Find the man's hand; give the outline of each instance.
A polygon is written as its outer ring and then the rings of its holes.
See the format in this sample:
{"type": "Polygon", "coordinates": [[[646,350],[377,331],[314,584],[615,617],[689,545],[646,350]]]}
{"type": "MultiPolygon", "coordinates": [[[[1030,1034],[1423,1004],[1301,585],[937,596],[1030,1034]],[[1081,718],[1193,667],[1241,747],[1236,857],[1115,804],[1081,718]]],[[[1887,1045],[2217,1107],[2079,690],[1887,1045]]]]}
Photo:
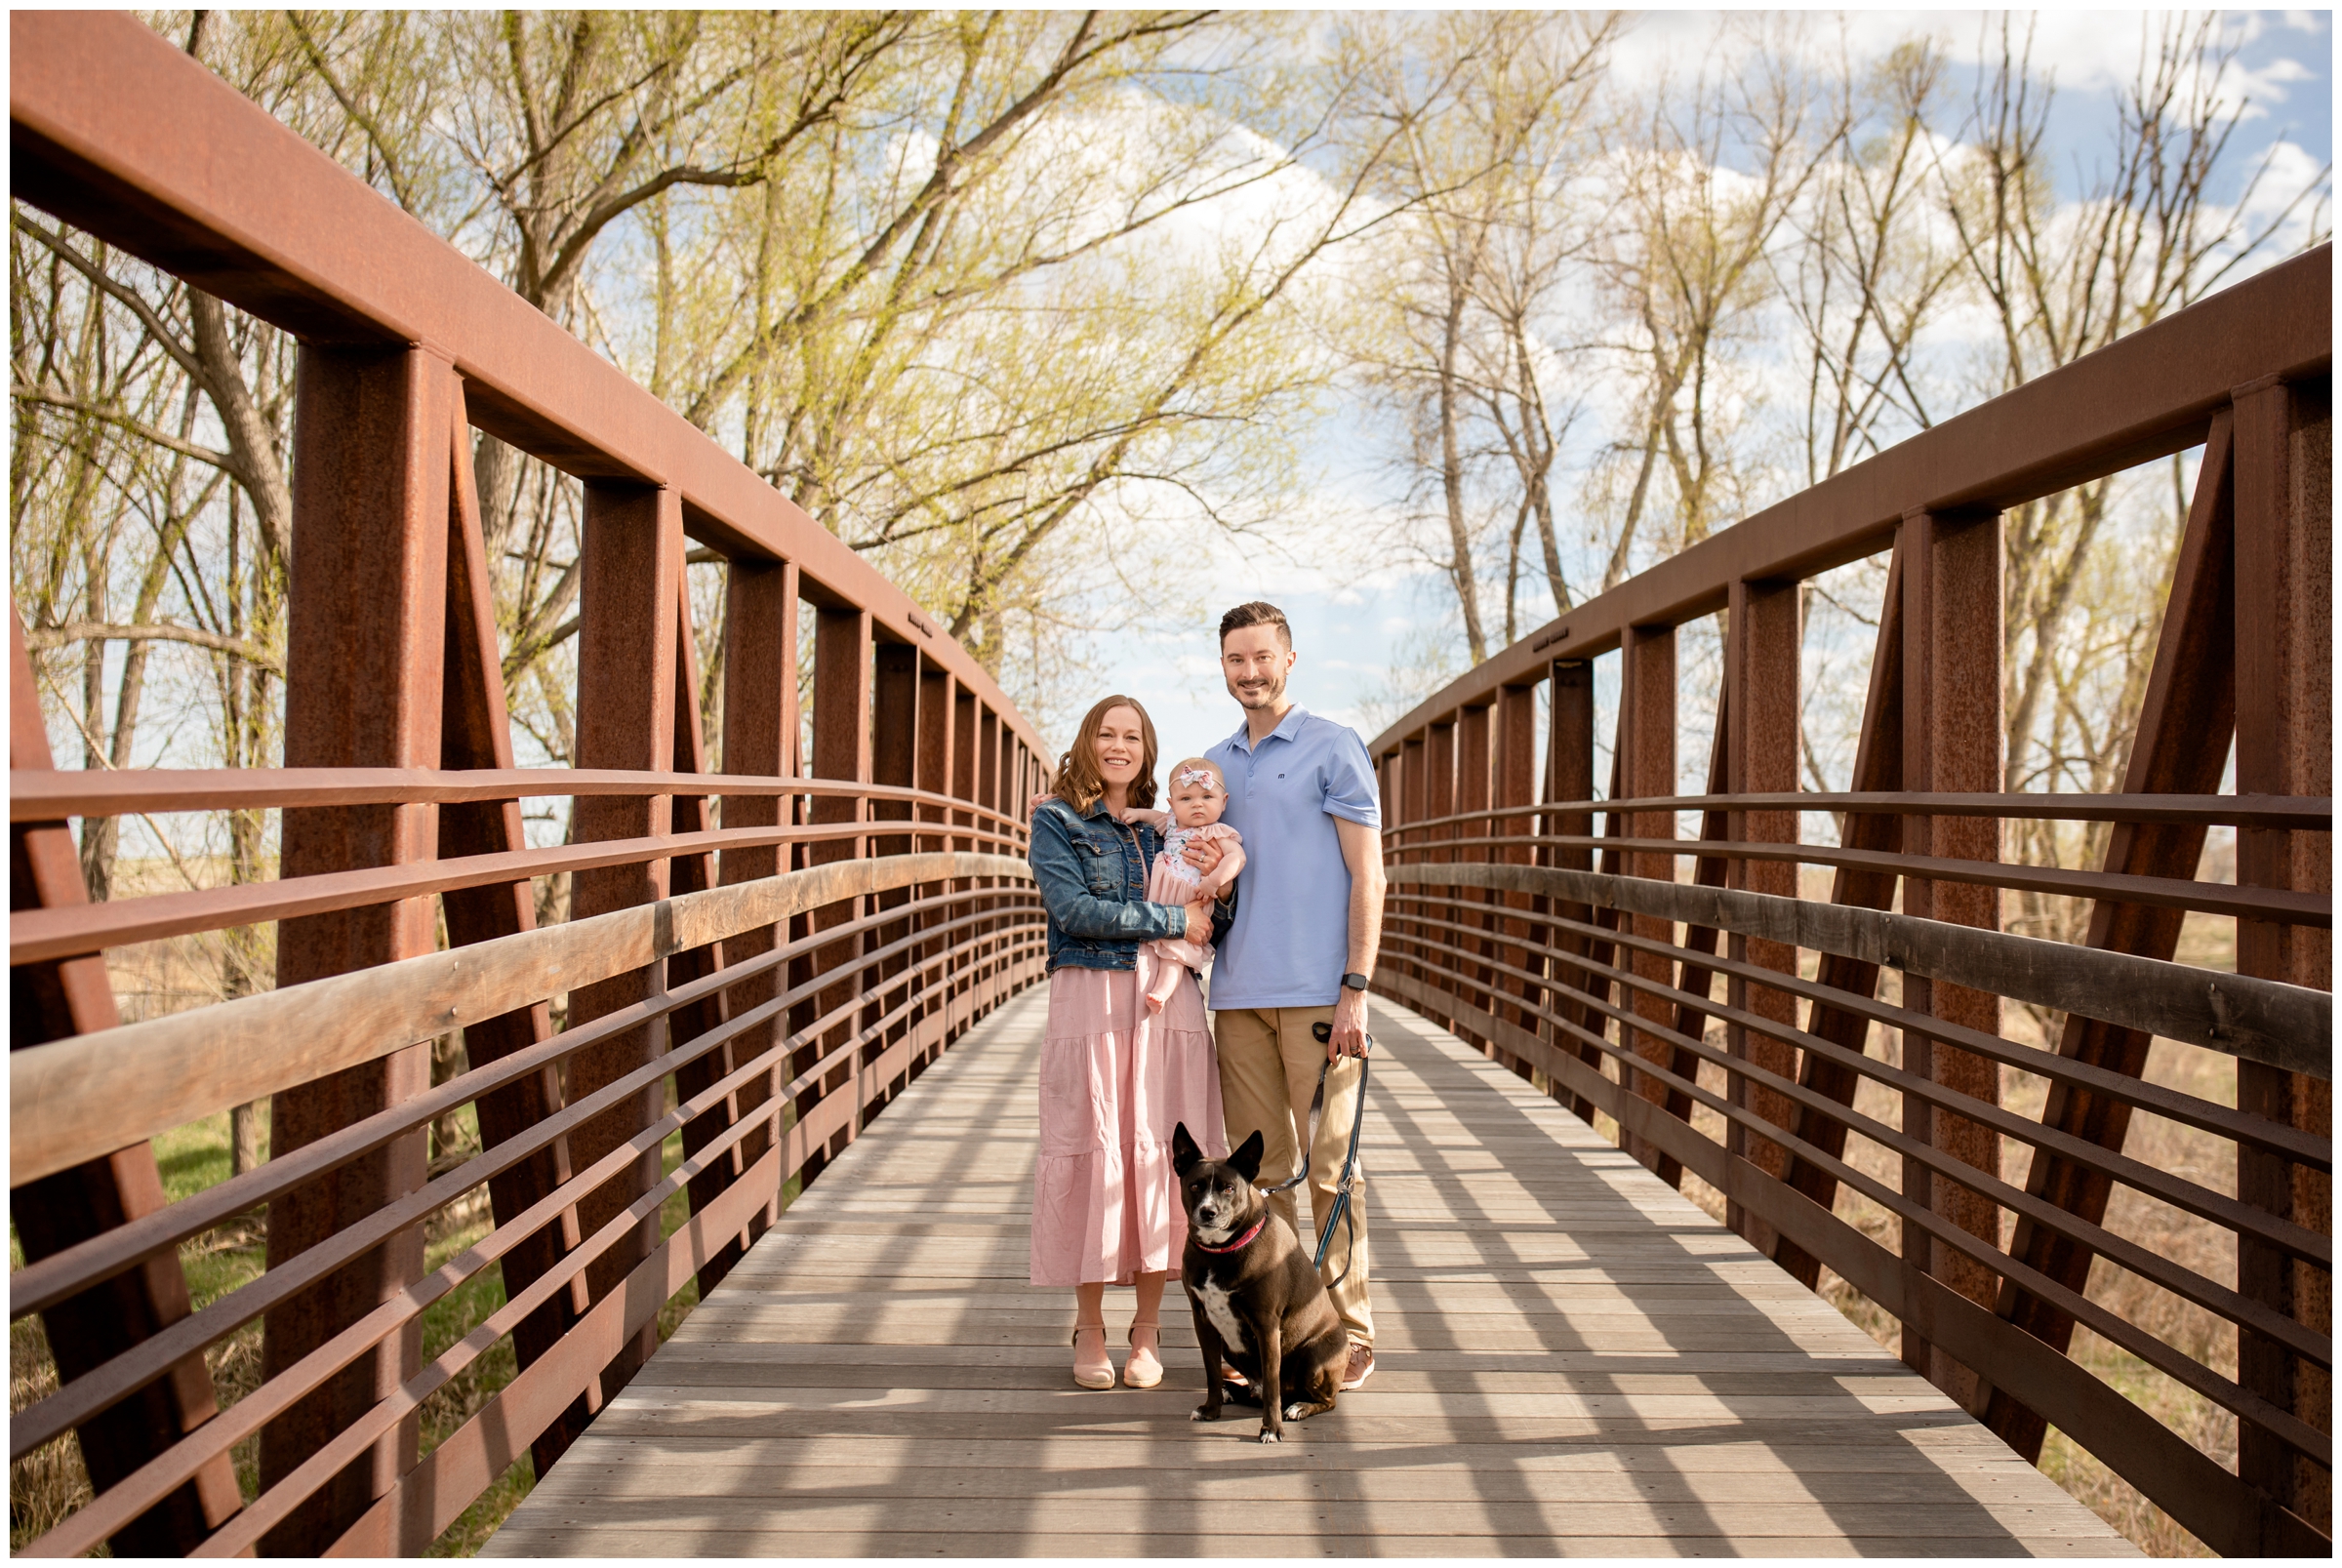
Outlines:
{"type": "Polygon", "coordinates": [[[1328,1047],[1328,1062],[1344,1056],[1363,1057],[1367,1055],[1367,1018],[1366,993],[1344,986],[1335,1004],[1328,1047]]]}
{"type": "Polygon", "coordinates": [[[1208,899],[1186,905],[1186,940],[1199,945],[1208,945],[1211,937],[1212,919],[1212,902],[1208,899]]]}
{"type": "Polygon", "coordinates": [[[1190,840],[1184,851],[1183,859],[1201,875],[1208,876],[1215,870],[1224,857],[1225,851],[1215,838],[1190,840]]]}

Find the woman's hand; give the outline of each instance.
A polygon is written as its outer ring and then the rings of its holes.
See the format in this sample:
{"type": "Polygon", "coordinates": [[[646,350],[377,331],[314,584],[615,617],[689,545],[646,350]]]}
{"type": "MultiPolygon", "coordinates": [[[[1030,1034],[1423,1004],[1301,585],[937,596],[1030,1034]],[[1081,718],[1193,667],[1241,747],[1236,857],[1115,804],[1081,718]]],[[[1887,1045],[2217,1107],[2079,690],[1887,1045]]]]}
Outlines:
{"type": "Polygon", "coordinates": [[[1225,854],[1223,846],[1214,838],[1191,839],[1184,849],[1183,859],[1202,876],[1208,876],[1217,868],[1225,854]]]}
{"type": "Polygon", "coordinates": [[[1209,899],[1190,904],[1185,906],[1187,917],[1186,940],[1199,945],[1207,945],[1210,940],[1212,924],[1212,903],[1209,899]]]}

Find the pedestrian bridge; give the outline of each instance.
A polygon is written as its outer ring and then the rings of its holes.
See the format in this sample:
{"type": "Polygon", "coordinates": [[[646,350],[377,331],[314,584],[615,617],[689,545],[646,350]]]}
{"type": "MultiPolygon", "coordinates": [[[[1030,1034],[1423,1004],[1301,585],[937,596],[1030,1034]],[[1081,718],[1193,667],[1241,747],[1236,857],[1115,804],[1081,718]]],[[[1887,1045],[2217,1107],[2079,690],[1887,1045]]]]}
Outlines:
{"type": "Polygon", "coordinates": [[[1376,988],[1385,1044],[1367,1132],[1384,1362],[1373,1383],[1279,1450],[1182,1420],[1196,1373],[1168,1323],[1172,1386],[1152,1395],[1068,1387],[1070,1307],[1022,1284],[1032,1041],[1045,955],[1021,810],[1053,753],[989,674],[896,587],[706,436],[133,18],[27,12],[11,19],[15,197],[299,337],[283,768],[213,772],[57,770],[20,622],[12,618],[10,1169],[19,1471],[71,1479],[13,1543],[29,1554],[414,1554],[474,1539],[533,1483],[489,1546],[505,1551],[2107,1551],[2120,1543],[2034,1469],[2052,1427],[2133,1500],[2223,1554],[2326,1554],[2331,1530],[2330,252],[2274,267],[1718,533],[1499,652],[1376,738],[1391,881],[1376,988]],[[2118,791],[2011,793],[2001,774],[2005,515],[2061,489],[2191,449],[2201,452],[2118,791]],[[516,768],[470,454],[491,433],[582,483],[576,767],[516,768]],[[89,903],[72,824],[159,813],[279,814],[277,879],[89,903]],[[1798,789],[1808,582],[1866,557],[1887,568],[1850,788],[1798,789]],[[272,990],[125,1024],[118,966],[229,929],[274,936],[272,990]],[[270,1157],[194,1193],[167,1193],[156,1142],[266,1100],[270,1157]],[[721,711],[701,712],[686,550],[724,574],[721,711]],[[2077,824],[2068,864],[2016,853],[2011,824],[2077,824]],[[1679,668],[1679,630],[1717,616],[1720,674],[1679,668]],[[565,843],[529,845],[523,802],[572,801],[565,843]],[[1680,794],[1678,740],[1713,736],[1703,794],[1680,794]],[[222,1284],[215,1259],[259,1237],[265,1266],[222,1284]]]}
{"type": "MultiPolygon", "coordinates": [[[[1283,1446],[1259,1446],[1257,1412],[1199,1427],[1186,1419],[1203,1394],[1200,1356],[1175,1291],[1165,1298],[1165,1385],[1154,1390],[1083,1391],[1070,1378],[1070,1295],[1027,1284],[1027,1249],[1045,995],[1030,991],[994,1014],[907,1092],[754,1246],[508,1519],[486,1555],[1018,1556],[2131,1555],[2136,1549],[1832,1307],[1543,1094],[1415,1013],[1383,1004],[1364,1138],[1374,1229],[1378,1373],[1330,1413],[1289,1427],[1283,1446]]],[[[1131,1298],[1108,1294],[1115,1338],[1131,1298]]]]}

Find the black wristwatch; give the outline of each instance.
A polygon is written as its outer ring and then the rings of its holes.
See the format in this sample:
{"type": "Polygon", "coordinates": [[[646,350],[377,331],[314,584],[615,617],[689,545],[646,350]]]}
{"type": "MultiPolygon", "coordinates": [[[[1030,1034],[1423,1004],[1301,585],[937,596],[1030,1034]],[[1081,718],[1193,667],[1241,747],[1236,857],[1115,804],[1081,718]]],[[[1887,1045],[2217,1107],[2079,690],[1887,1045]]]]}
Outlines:
{"type": "Polygon", "coordinates": [[[1341,984],[1344,987],[1358,991],[1366,991],[1370,985],[1369,976],[1362,974],[1353,972],[1344,974],[1341,984]]]}

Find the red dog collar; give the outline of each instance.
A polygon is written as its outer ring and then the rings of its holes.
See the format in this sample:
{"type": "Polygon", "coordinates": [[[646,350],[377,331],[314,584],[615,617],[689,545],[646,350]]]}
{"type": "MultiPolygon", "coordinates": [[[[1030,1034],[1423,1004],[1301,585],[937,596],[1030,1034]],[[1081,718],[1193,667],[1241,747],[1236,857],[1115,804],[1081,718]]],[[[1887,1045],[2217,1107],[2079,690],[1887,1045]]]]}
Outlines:
{"type": "Polygon", "coordinates": [[[1204,1242],[1198,1237],[1191,1235],[1191,1242],[1203,1251],[1218,1254],[1232,1253],[1242,1249],[1255,1239],[1265,1226],[1267,1215],[1265,1214],[1238,1238],[1226,1246],[1213,1246],[1204,1242]]]}

